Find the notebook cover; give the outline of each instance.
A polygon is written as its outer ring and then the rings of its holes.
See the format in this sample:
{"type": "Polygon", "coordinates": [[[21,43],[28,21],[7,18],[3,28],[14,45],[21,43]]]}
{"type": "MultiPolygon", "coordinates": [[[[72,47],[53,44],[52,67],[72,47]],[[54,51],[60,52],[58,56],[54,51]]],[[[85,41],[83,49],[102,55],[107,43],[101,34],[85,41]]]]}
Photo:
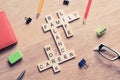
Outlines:
{"type": "Polygon", "coordinates": [[[9,46],[17,43],[17,40],[14,34],[10,24],[8,20],[4,11],[0,12],[0,50],[9,46]]]}

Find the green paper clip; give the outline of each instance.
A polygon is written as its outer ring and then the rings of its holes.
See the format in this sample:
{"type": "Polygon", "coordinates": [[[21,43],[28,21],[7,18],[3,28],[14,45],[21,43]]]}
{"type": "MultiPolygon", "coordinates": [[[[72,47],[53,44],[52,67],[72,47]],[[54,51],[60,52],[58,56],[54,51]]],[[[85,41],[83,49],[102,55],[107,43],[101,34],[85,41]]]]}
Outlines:
{"type": "Polygon", "coordinates": [[[101,38],[102,34],[103,36],[106,31],[108,29],[104,26],[99,27],[96,31],[96,32],[99,38],[100,36],[101,38]]]}
{"type": "Polygon", "coordinates": [[[23,55],[21,52],[22,51],[17,50],[19,51],[17,51],[8,57],[8,60],[10,64],[13,64],[17,62],[21,59],[22,59],[23,55]]]}

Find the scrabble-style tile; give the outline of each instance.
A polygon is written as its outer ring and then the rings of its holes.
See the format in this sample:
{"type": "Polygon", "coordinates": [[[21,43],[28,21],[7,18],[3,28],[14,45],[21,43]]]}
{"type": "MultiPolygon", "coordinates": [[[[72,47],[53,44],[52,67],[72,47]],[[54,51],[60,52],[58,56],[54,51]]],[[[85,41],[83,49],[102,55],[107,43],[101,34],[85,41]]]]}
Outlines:
{"type": "Polygon", "coordinates": [[[80,18],[79,14],[76,12],[73,13],[68,15],[67,18],[69,23],[70,23],[80,18]]]}
{"type": "Polygon", "coordinates": [[[45,47],[45,50],[49,60],[51,61],[53,70],[55,73],[60,71],[61,70],[56,59],[55,58],[54,52],[51,47],[50,45],[49,45],[45,47]]]}
{"type": "Polygon", "coordinates": [[[67,53],[59,56],[57,58],[59,64],[63,63],[67,61],[75,58],[75,55],[73,51],[71,51],[67,53]]]}
{"type": "Polygon", "coordinates": [[[57,12],[58,17],[60,18],[56,20],[55,21],[52,17],[52,16],[49,15],[45,17],[47,24],[44,24],[42,27],[44,32],[50,31],[53,37],[57,47],[60,54],[60,56],[55,56],[55,54],[50,45],[49,45],[45,47],[44,48],[45,51],[47,55],[48,59],[48,60],[42,63],[38,64],[38,68],[40,72],[52,67],[52,68],[54,72],[55,73],[59,72],[61,69],[59,65],[60,64],[67,61],[72,59],[75,58],[75,55],[73,51],[70,51],[68,52],[65,47],[63,42],[62,41],[60,34],[61,33],[59,33],[57,28],[59,27],[63,27],[63,29],[67,37],[71,37],[73,36],[73,32],[71,30],[69,26],[69,23],[73,21],[78,19],[79,17],[77,13],[74,13],[66,16],[65,14],[64,16],[64,11],[61,11],[57,12]]]}
{"type": "Polygon", "coordinates": [[[46,61],[39,63],[37,66],[39,71],[41,72],[52,67],[52,65],[51,61],[46,61]]]}
{"type": "Polygon", "coordinates": [[[49,45],[44,48],[44,49],[48,57],[48,59],[51,59],[55,57],[54,52],[51,47],[50,45],[49,45]]]}
{"type": "MultiPolygon", "coordinates": [[[[59,67],[58,63],[52,65],[54,66],[52,67],[55,74],[56,73],[61,71],[60,65],[59,67]]],[[[56,59],[56,61],[57,61],[57,60],[56,59]]]]}
{"type": "Polygon", "coordinates": [[[70,27],[68,23],[64,24],[63,23],[63,28],[65,33],[68,39],[69,38],[73,36],[73,33],[71,29],[70,28],[70,27]]]}
{"type": "Polygon", "coordinates": [[[64,54],[63,50],[61,50],[61,47],[66,51],[65,47],[62,41],[57,29],[53,29],[52,33],[56,44],[60,53],[60,54],[64,54]],[[61,44],[63,45],[60,45],[61,44]]]}
{"type": "Polygon", "coordinates": [[[42,28],[44,32],[46,32],[50,30],[50,28],[49,24],[46,24],[42,25],[42,28]]]}
{"type": "Polygon", "coordinates": [[[67,16],[63,15],[65,14],[64,11],[60,10],[62,11],[57,12],[58,17],[61,18],[63,26],[62,26],[66,35],[67,38],[69,38],[73,36],[73,33],[69,26],[68,21],[69,23],[68,19],[69,20],[67,16]]]}
{"type": "Polygon", "coordinates": [[[17,51],[8,57],[8,60],[10,64],[13,64],[17,62],[21,59],[23,58],[23,53],[22,55],[21,51],[17,50],[19,51],[17,51]]]}
{"type": "Polygon", "coordinates": [[[49,15],[45,16],[46,23],[47,21],[48,23],[53,21],[53,17],[50,15],[49,15]]]}
{"type": "Polygon", "coordinates": [[[55,25],[57,28],[63,25],[63,24],[61,19],[56,19],[55,21],[55,25]]]}
{"type": "Polygon", "coordinates": [[[57,12],[58,19],[59,18],[61,18],[65,16],[65,14],[63,10],[61,10],[57,12]]]}
{"type": "MultiPolygon", "coordinates": [[[[75,58],[75,55],[73,51],[71,51],[65,54],[62,54],[62,55],[56,57],[53,57],[53,55],[52,54],[50,54],[51,55],[47,54],[48,57],[49,57],[49,60],[48,61],[42,62],[42,63],[38,64],[38,68],[41,73],[42,71],[46,70],[52,67],[55,74],[56,73],[59,72],[61,69],[60,67],[59,64],[61,64],[67,61],[75,58]],[[48,55],[49,55],[49,56],[48,55]],[[51,57],[52,56],[52,57],[51,57]]],[[[53,51],[51,51],[51,48],[47,48],[48,49],[48,52],[53,52],[53,51]],[[50,50],[50,51],[49,50],[50,50]]]]}

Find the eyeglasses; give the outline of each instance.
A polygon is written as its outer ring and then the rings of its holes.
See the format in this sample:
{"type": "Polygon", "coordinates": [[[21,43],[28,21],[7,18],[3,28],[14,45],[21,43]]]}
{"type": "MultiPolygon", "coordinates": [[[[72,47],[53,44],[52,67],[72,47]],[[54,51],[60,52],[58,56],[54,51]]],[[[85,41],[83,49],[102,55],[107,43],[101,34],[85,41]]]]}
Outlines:
{"type": "Polygon", "coordinates": [[[108,47],[103,44],[101,44],[98,46],[98,50],[97,50],[99,54],[103,56],[105,58],[111,61],[115,61],[116,59],[120,59],[120,54],[114,50],[108,47]]]}

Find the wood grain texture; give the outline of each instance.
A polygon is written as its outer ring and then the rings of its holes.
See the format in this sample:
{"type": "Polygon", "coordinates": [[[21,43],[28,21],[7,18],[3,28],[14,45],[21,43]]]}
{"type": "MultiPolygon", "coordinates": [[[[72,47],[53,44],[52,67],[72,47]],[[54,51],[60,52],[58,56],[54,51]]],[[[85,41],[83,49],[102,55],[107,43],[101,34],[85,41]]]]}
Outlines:
{"type": "Polygon", "coordinates": [[[91,6],[87,21],[85,25],[83,27],[82,22],[85,10],[87,5],[88,0],[70,0],[69,6],[62,5],[63,1],[64,0],[45,0],[44,4],[42,9],[38,20],[36,20],[36,15],[39,3],[39,0],[0,0],[0,11],[3,10],[5,11],[15,33],[19,41],[17,45],[0,52],[0,80],[16,80],[16,79],[21,72],[25,69],[26,73],[23,79],[24,80],[78,80],[119,80],[120,78],[120,60],[119,60],[112,62],[105,59],[95,52],[93,52],[93,49],[101,42],[116,50],[120,52],[120,20],[120,0],[93,0],[91,6]],[[47,45],[51,45],[54,51],[56,56],[60,55],[58,51],[52,36],[50,32],[44,33],[42,29],[42,24],[46,24],[45,17],[47,15],[52,15],[55,20],[58,19],[57,14],[56,16],[57,11],[63,9],[66,15],[75,11],[79,11],[80,19],[72,23],[70,23],[70,27],[73,32],[74,36],[72,38],[68,39],[67,39],[64,32],[62,28],[58,28],[59,32],[67,50],[73,50],[76,56],[76,58],[60,65],[61,69],[61,72],[56,74],[53,73],[52,69],[50,69],[41,73],[38,71],[37,66],[40,62],[48,60],[43,48],[47,45]],[[23,59],[18,63],[11,67],[8,65],[7,61],[7,57],[18,49],[21,50],[21,51],[24,55],[23,59]],[[95,31],[99,26],[106,26],[107,28],[106,34],[100,38],[97,38],[95,31]],[[83,58],[85,58],[89,67],[87,70],[83,69],[79,69],[78,64],[78,62],[83,58]],[[25,21],[24,18],[26,17],[30,17],[33,19],[31,23],[29,25],[25,25],[25,21]]]}

